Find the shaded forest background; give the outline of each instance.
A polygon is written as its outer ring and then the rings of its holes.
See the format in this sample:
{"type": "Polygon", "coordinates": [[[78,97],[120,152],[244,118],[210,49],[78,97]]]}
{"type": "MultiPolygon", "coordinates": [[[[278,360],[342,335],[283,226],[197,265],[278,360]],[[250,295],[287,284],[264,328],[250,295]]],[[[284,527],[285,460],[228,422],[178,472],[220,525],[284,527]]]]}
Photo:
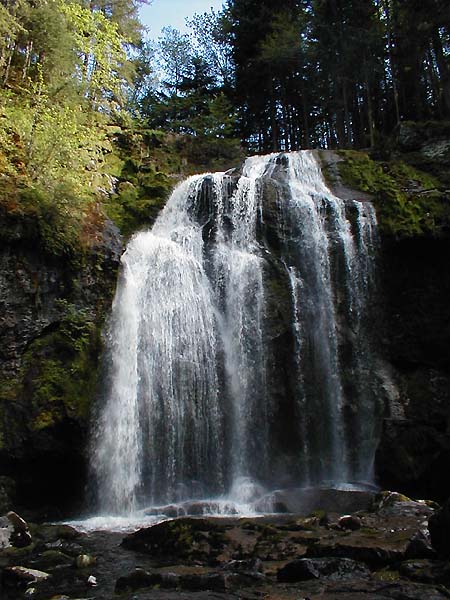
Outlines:
{"type": "Polygon", "coordinates": [[[400,122],[433,120],[442,122],[450,117],[450,6],[443,0],[228,0],[221,11],[195,15],[188,23],[189,35],[168,26],[159,39],[149,41],[138,18],[139,2],[135,0],[68,1],[64,0],[0,0],[0,204],[4,212],[33,214],[38,224],[41,243],[57,255],[75,252],[80,239],[107,212],[127,234],[158,207],[173,185],[173,176],[202,168],[221,168],[233,165],[243,154],[306,148],[370,149],[381,154],[389,149],[389,138],[400,122]]]}

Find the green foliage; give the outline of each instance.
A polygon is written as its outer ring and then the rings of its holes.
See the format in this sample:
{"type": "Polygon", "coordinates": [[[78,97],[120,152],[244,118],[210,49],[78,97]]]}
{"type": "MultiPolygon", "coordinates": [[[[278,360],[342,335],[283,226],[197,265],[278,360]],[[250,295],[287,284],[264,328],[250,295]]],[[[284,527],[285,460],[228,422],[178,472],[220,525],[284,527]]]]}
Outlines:
{"type": "Polygon", "coordinates": [[[50,196],[41,191],[31,188],[24,189],[20,196],[20,203],[27,213],[33,216],[37,235],[37,241],[43,251],[49,255],[60,256],[75,260],[79,260],[83,251],[80,238],[82,227],[81,210],[79,204],[79,198],[62,184],[53,191],[54,195],[50,196]]]}
{"type": "Polygon", "coordinates": [[[406,237],[418,235],[438,235],[450,227],[450,202],[447,195],[440,189],[440,185],[437,180],[401,161],[396,161],[380,163],[373,160],[365,153],[352,151],[341,151],[340,155],[344,160],[339,163],[339,172],[344,182],[350,186],[373,195],[381,228],[385,234],[397,237],[406,237]]]}
{"type": "Polygon", "coordinates": [[[165,87],[177,95],[184,77],[188,75],[192,58],[192,53],[190,41],[188,36],[183,34],[178,30],[172,27],[164,27],[162,30],[163,36],[159,38],[159,55],[163,70],[167,77],[164,83],[165,87]]]}
{"type": "Polygon", "coordinates": [[[227,17],[225,12],[216,13],[212,8],[209,13],[196,14],[187,23],[193,33],[193,45],[197,56],[203,59],[210,69],[217,83],[227,88],[231,85],[233,77],[233,66],[231,46],[229,37],[227,34],[227,17]]]}
{"type": "Polygon", "coordinates": [[[108,19],[103,12],[91,9],[75,2],[66,2],[62,1],[59,8],[66,17],[74,42],[74,49],[79,59],[77,72],[84,92],[90,100],[94,107],[100,107],[109,100],[111,95],[116,98],[120,95],[120,89],[121,83],[120,74],[126,58],[124,47],[127,41],[119,32],[118,24],[108,19]]]}
{"type": "Polygon", "coordinates": [[[32,85],[30,92],[20,96],[20,105],[11,93],[5,92],[0,95],[0,106],[2,107],[0,133],[0,153],[5,163],[10,165],[8,174],[18,176],[20,170],[24,177],[23,181],[51,193],[61,185],[72,190],[73,194],[85,199],[92,196],[94,191],[104,184],[105,175],[102,171],[103,152],[110,151],[111,147],[106,135],[106,128],[101,117],[94,120],[85,113],[81,105],[55,102],[42,78],[32,85]]]}
{"type": "Polygon", "coordinates": [[[84,249],[90,242],[88,232],[103,224],[101,203],[113,189],[113,178],[121,175],[122,161],[114,151],[115,121],[127,121],[120,106],[134,68],[125,51],[129,44],[139,42],[141,27],[136,18],[137,4],[131,0],[116,0],[89,4],[64,0],[18,0],[18,2],[0,4],[0,30],[6,34],[0,43],[0,211],[10,226],[0,233],[3,240],[12,240],[18,219],[22,218],[22,235],[50,254],[69,257],[71,261],[82,261],[84,249]]]}
{"type": "Polygon", "coordinates": [[[286,0],[279,4],[272,0],[228,0],[223,31],[227,32],[234,63],[233,100],[239,113],[239,131],[242,140],[251,151],[261,152],[315,147],[328,148],[374,148],[378,134],[389,135],[402,120],[445,119],[450,113],[450,81],[449,60],[450,44],[448,11],[441,0],[418,0],[377,2],[373,0],[286,0]]]}

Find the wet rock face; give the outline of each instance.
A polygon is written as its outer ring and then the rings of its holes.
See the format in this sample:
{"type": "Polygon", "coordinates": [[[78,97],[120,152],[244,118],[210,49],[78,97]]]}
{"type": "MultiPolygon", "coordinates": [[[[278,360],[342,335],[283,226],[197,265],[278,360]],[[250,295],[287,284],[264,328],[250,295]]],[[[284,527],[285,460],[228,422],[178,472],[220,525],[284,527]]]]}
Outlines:
{"type": "Polygon", "coordinates": [[[0,250],[0,507],[6,510],[18,505],[38,506],[47,505],[66,505],[83,493],[84,452],[88,407],[95,388],[96,370],[99,362],[101,325],[109,310],[122,246],[120,235],[112,223],[106,222],[85,253],[77,259],[51,255],[40,249],[27,233],[23,222],[11,223],[0,214],[0,226],[8,231],[8,240],[0,250]]]}
{"type": "Polygon", "coordinates": [[[429,497],[442,501],[450,495],[450,480],[442,474],[447,471],[450,458],[450,438],[448,426],[450,419],[450,307],[448,300],[450,293],[450,273],[448,267],[450,239],[410,239],[402,241],[385,241],[383,248],[383,289],[385,297],[385,354],[392,365],[397,391],[397,399],[386,406],[386,416],[376,460],[376,468],[381,485],[420,497],[429,497]]]}
{"type": "MultiPolygon", "coordinates": [[[[450,235],[445,219],[440,220],[448,206],[450,128],[448,124],[418,123],[402,123],[397,132],[397,151],[401,152],[398,157],[417,168],[420,172],[433,175],[438,179],[434,183],[407,178],[406,184],[413,194],[407,202],[408,211],[417,202],[423,209],[400,240],[388,227],[381,241],[380,264],[382,309],[379,314],[379,329],[383,342],[383,353],[391,383],[385,410],[385,417],[375,465],[378,482],[381,486],[399,490],[417,497],[432,497],[443,502],[450,494],[449,478],[442,476],[450,460],[450,438],[448,431],[450,412],[450,306],[448,300],[450,289],[450,272],[448,268],[448,257],[450,253],[450,235]],[[430,193],[440,189],[442,208],[433,213],[436,204],[430,193]],[[432,219],[429,227],[421,227],[428,219],[432,219]],[[419,193],[414,201],[414,190],[419,193]]],[[[321,155],[323,166],[330,177],[333,188],[339,197],[355,194],[355,190],[349,190],[340,180],[338,161],[343,159],[325,150],[321,155]]],[[[373,202],[385,219],[391,207],[390,199],[377,192],[373,202]]],[[[384,166],[389,170],[391,162],[384,166]]],[[[403,192],[403,184],[397,191],[403,192]]]]}
{"type": "Polygon", "coordinates": [[[432,546],[436,551],[440,557],[447,559],[450,558],[450,500],[447,501],[440,510],[436,511],[429,519],[428,527],[430,532],[432,546]]]}
{"type": "Polygon", "coordinates": [[[112,285],[107,280],[109,274],[115,277],[122,246],[121,239],[118,231],[111,222],[106,222],[100,238],[90,249],[84,265],[74,266],[60,258],[47,255],[35,247],[29,247],[26,241],[21,240],[20,236],[0,251],[0,377],[10,377],[20,369],[23,353],[33,340],[43,335],[46,330],[57,326],[62,316],[61,306],[57,302],[65,299],[73,303],[78,309],[87,308],[94,312],[103,292],[112,285]]]}

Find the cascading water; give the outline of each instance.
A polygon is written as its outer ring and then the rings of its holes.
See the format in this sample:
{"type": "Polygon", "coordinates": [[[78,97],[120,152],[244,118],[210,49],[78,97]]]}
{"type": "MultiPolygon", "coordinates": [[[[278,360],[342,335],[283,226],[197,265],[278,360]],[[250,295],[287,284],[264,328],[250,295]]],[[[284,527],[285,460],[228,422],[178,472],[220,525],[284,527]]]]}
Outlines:
{"type": "Polygon", "coordinates": [[[367,324],[368,298],[373,291],[376,218],[371,204],[337,199],[326,187],[317,162],[311,151],[247,159],[240,177],[222,173],[191,177],[176,189],[151,231],[135,234],[122,258],[122,270],[108,330],[108,385],[93,436],[92,466],[101,510],[122,515],[143,506],[195,498],[228,497],[241,502],[250,502],[258,491],[286,481],[277,471],[282,461],[296,466],[290,470],[291,486],[370,480],[376,440],[377,394],[370,332],[367,324]],[[289,299],[289,313],[281,316],[286,325],[285,342],[290,348],[289,377],[281,402],[271,375],[286,365],[277,364],[276,338],[271,329],[274,288],[289,299]],[[279,421],[285,407],[294,420],[286,424],[287,437],[279,421]]]}

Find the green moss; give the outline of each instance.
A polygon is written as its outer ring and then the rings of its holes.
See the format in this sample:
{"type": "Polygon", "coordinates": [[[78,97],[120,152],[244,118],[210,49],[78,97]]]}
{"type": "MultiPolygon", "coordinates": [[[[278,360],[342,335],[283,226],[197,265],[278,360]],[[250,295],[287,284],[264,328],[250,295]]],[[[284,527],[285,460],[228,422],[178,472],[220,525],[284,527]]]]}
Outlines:
{"type": "Polygon", "coordinates": [[[117,225],[126,237],[144,226],[151,225],[166,202],[173,188],[180,179],[192,174],[207,171],[226,170],[239,163],[244,157],[238,141],[200,136],[178,135],[142,127],[138,128],[122,129],[116,137],[116,157],[108,159],[113,170],[111,174],[117,178],[116,192],[103,202],[107,214],[117,225]]]}
{"type": "Polygon", "coordinates": [[[73,305],[63,302],[65,314],[57,330],[33,343],[24,356],[23,374],[24,372],[23,392],[32,399],[32,409],[33,413],[30,426],[32,430],[40,430],[53,426],[65,418],[80,420],[86,419],[96,386],[98,359],[100,351],[100,329],[86,311],[77,311],[73,305]]]}
{"type": "Polygon", "coordinates": [[[308,516],[310,518],[315,518],[319,520],[320,521],[327,519],[327,512],[321,509],[317,510],[315,510],[311,512],[308,516]]]}
{"type": "MultiPolygon", "coordinates": [[[[11,379],[0,380],[0,407],[2,401],[12,401],[16,399],[17,395],[17,389],[19,382],[17,378],[9,378],[11,379]]],[[[0,409],[0,418],[1,416],[1,407],[0,409]]]]}
{"type": "Polygon", "coordinates": [[[400,575],[398,571],[392,570],[388,568],[387,568],[374,573],[373,575],[378,581],[393,582],[397,581],[400,579],[400,575]]]}
{"type": "Polygon", "coordinates": [[[124,235],[128,236],[143,226],[152,224],[169,196],[174,184],[174,180],[170,173],[179,172],[181,168],[180,158],[175,156],[174,149],[169,137],[153,130],[143,130],[139,132],[130,130],[122,132],[119,141],[119,153],[122,167],[119,175],[115,193],[110,195],[104,202],[104,207],[108,216],[114,221],[124,235]]]}
{"type": "Polygon", "coordinates": [[[193,545],[194,541],[194,532],[191,527],[187,524],[180,524],[175,521],[170,524],[171,533],[173,534],[176,546],[178,551],[187,551],[193,545]]]}
{"type": "Polygon", "coordinates": [[[376,162],[363,152],[351,151],[340,151],[339,155],[344,159],[339,164],[339,173],[344,183],[350,187],[364,191],[373,196],[381,229],[386,234],[401,238],[420,235],[438,235],[450,227],[450,202],[438,180],[401,161],[376,162]]]}
{"type": "Polygon", "coordinates": [[[56,414],[53,412],[48,410],[44,410],[36,416],[33,420],[31,424],[31,429],[38,431],[39,430],[45,429],[52,426],[56,424],[60,417],[57,418],[56,414]]]}

